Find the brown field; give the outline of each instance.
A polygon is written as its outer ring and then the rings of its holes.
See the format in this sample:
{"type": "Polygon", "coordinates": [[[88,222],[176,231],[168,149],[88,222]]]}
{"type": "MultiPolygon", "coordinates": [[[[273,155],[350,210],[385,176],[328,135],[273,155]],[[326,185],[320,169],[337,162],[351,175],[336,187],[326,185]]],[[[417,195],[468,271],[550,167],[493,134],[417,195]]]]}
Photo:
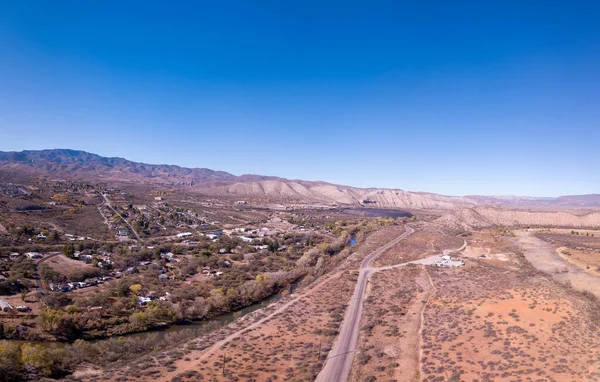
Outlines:
{"type": "Polygon", "coordinates": [[[451,234],[446,233],[432,226],[427,226],[417,231],[400,242],[383,254],[373,262],[373,266],[379,267],[398,264],[427,257],[432,255],[441,253],[445,249],[459,248],[463,245],[464,240],[451,234]]]}
{"type": "Polygon", "coordinates": [[[423,355],[421,368],[423,380],[501,381],[508,380],[600,380],[600,349],[597,321],[600,313],[600,307],[597,300],[564,287],[528,268],[517,272],[482,261],[475,266],[456,269],[431,268],[430,273],[437,292],[426,309],[423,336],[423,355]]]}
{"type": "Polygon", "coordinates": [[[61,254],[48,259],[44,263],[49,265],[55,270],[60,273],[70,278],[75,274],[80,274],[85,271],[94,272],[98,269],[81,261],[71,259],[61,254]]]}
{"type": "Polygon", "coordinates": [[[421,326],[422,312],[429,297],[433,291],[424,267],[410,266],[376,273],[371,277],[368,295],[363,316],[361,320],[361,331],[359,337],[359,350],[355,356],[352,370],[349,380],[358,382],[373,378],[384,381],[392,380],[403,381],[418,380],[419,368],[420,330],[421,326]]]}
{"type": "Polygon", "coordinates": [[[557,251],[559,255],[570,263],[589,273],[600,276],[599,272],[600,270],[600,249],[593,249],[589,248],[581,249],[574,249],[566,247],[558,247],[557,251]]]}
{"type": "Polygon", "coordinates": [[[96,206],[78,206],[72,211],[67,207],[52,207],[42,211],[12,212],[0,212],[0,221],[6,228],[10,225],[16,226],[29,225],[37,227],[44,227],[50,230],[77,235],[89,236],[95,239],[103,239],[108,238],[112,239],[112,235],[110,235],[104,219],[98,210],[96,206]]]}

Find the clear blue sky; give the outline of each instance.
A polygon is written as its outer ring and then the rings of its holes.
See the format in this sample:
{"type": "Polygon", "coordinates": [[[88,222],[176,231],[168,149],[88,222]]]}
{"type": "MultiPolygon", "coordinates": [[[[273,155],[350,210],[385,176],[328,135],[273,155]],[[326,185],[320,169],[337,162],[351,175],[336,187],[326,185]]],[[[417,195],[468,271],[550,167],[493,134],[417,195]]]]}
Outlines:
{"type": "Polygon", "coordinates": [[[0,150],[70,148],[145,162],[220,169],[237,174],[255,173],[360,186],[386,187],[451,194],[512,194],[546,196],[600,192],[600,6],[598,1],[392,1],[388,2],[264,1],[0,1],[0,150]]]}

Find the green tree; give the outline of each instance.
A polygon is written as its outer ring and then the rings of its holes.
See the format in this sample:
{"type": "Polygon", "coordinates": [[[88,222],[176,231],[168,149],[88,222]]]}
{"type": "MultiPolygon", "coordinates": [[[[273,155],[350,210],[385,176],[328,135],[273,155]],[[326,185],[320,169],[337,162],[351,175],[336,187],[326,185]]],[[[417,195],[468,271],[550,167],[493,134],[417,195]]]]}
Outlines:
{"type": "Polygon", "coordinates": [[[64,255],[70,258],[72,258],[74,257],[75,249],[73,243],[69,242],[63,247],[63,251],[64,255]]]}

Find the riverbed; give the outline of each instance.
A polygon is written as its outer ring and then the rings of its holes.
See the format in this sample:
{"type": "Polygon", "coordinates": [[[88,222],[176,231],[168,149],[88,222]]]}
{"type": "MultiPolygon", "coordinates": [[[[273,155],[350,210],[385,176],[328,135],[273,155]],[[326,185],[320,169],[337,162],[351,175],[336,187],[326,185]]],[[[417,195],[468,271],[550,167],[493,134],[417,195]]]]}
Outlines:
{"type": "Polygon", "coordinates": [[[563,283],[569,281],[574,289],[589,291],[600,298],[600,277],[589,274],[589,273],[564,259],[559,255],[551,244],[540,239],[535,236],[536,231],[526,230],[518,230],[514,232],[518,242],[522,246],[526,259],[538,270],[548,273],[556,280],[563,283]]]}

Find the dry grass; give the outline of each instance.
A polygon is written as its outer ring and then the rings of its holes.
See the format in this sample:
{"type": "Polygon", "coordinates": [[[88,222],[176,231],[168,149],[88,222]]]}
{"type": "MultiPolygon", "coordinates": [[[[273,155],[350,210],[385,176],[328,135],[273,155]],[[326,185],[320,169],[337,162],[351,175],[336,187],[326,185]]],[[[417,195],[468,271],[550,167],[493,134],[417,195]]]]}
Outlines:
{"type": "Polygon", "coordinates": [[[237,331],[241,330],[276,310],[294,296],[289,296],[261,311],[256,312],[210,335],[190,341],[180,348],[142,358],[127,365],[116,365],[102,376],[96,376],[91,380],[138,380],[141,372],[147,380],[178,381],[196,380],[198,372],[206,381],[227,380],[253,380],[312,381],[320,370],[335,339],[348,302],[353,293],[358,273],[357,267],[366,255],[404,232],[404,226],[391,226],[374,232],[367,237],[341,265],[337,273],[332,274],[327,282],[318,288],[300,291],[302,298],[281,313],[276,315],[258,327],[243,334],[206,357],[205,350],[218,341],[237,331]],[[225,354],[225,374],[223,377],[223,358],[225,354]]]}
{"type": "Polygon", "coordinates": [[[564,247],[557,248],[557,253],[564,259],[583,270],[587,271],[592,274],[600,276],[600,249],[593,249],[587,248],[575,249],[564,247]]]}
{"type": "Polygon", "coordinates": [[[374,266],[378,267],[397,264],[419,259],[440,253],[445,249],[460,248],[464,243],[463,239],[444,232],[431,226],[420,229],[397,244],[374,261],[374,266]]]}
{"type": "Polygon", "coordinates": [[[426,310],[423,337],[422,378],[426,380],[500,381],[513,380],[600,380],[600,375],[597,371],[600,364],[600,341],[596,319],[599,307],[597,303],[535,273],[517,272],[482,262],[477,267],[458,269],[446,269],[432,268],[431,273],[437,292],[426,310]]]}
{"type": "Polygon", "coordinates": [[[414,380],[418,378],[419,370],[419,329],[421,322],[421,313],[429,297],[433,291],[424,268],[416,266],[408,266],[374,274],[371,279],[369,294],[364,306],[364,312],[361,322],[361,330],[359,338],[359,350],[355,356],[350,381],[363,381],[368,378],[374,378],[378,381],[396,380],[401,381],[414,380]]]}
{"type": "Polygon", "coordinates": [[[97,268],[91,266],[81,261],[76,260],[68,258],[61,254],[50,259],[44,262],[58,272],[65,275],[69,278],[75,274],[80,274],[86,271],[97,271],[97,268]]]}

